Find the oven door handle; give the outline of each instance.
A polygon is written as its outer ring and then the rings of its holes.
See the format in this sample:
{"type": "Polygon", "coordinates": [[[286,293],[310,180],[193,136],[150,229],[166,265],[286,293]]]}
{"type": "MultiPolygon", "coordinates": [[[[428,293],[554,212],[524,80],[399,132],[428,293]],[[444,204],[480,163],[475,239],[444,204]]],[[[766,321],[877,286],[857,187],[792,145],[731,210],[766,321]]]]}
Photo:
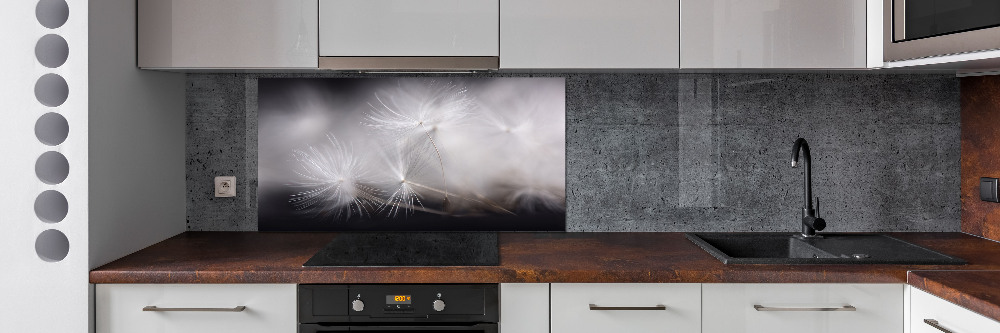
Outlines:
{"type": "Polygon", "coordinates": [[[455,331],[483,333],[498,333],[498,325],[493,323],[484,323],[468,325],[442,325],[439,323],[411,323],[407,326],[328,326],[312,324],[300,324],[299,333],[320,333],[333,332],[356,331],[374,331],[391,333],[392,332],[428,332],[455,331]]]}

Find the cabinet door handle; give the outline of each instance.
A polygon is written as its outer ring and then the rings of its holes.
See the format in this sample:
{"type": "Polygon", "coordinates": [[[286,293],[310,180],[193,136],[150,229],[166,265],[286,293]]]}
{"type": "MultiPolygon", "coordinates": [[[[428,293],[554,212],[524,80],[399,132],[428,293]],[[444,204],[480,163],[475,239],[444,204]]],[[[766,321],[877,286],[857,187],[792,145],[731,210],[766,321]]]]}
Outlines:
{"type": "Polygon", "coordinates": [[[610,310],[614,311],[621,310],[666,310],[666,305],[659,305],[644,307],[628,307],[630,306],[622,307],[616,307],[600,306],[593,304],[589,304],[590,310],[610,310]]]}
{"type": "Polygon", "coordinates": [[[246,308],[246,306],[238,306],[231,308],[162,308],[155,306],[144,306],[142,311],[169,312],[243,312],[246,308]]]}
{"type": "Polygon", "coordinates": [[[776,311],[780,312],[803,311],[854,311],[858,310],[853,306],[851,305],[847,305],[840,307],[769,307],[757,304],[753,306],[756,311],[776,311]]]}
{"type": "Polygon", "coordinates": [[[931,319],[925,319],[922,321],[928,325],[943,332],[948,333],[954,333],[954,332],[941,326],[937,320],[931,319]]]}

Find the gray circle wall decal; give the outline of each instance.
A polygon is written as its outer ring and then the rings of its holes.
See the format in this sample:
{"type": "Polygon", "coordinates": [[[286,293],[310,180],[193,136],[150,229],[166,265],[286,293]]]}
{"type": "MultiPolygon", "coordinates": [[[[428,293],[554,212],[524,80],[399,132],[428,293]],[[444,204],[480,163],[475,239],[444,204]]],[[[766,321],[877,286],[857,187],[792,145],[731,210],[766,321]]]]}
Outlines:
{"type": "Polygon", "coordinates": [[[69,133],[69,124],[65,117],[57,113],[50,112],[43,115],[36,121],[35,128],[35,134],[39,141],[50,146],[55,146],[60,144],[65,141],[69,133]]]}
{"type": "Polygon", "coordinates": [[[58,262],[62,260],[68,255],[69,249],[69,241],[65,234],[55,229],[48,229],[39,234],[35,243],[35,250],[40,259],[49,262],[58,262]]]}
{"type": "Polygon", "coordinates": [[[50,262],[58,262],[64,260],[69,253],[69,238],[59,230],[51,229],[43,231],[35,239],[35,252],[42,260],[50,262]]]}
{"type": "Polygon", "coordinates": [[[55,68],[64,64],[68,58],[69,52],[68,42],[61,36],[54,34],[49,34],[40,38],[36,43],[35,52],[36,58],[41,65],[50,68],[55,68]]]}
{"type": "Polygon", "coordinates": [[[61,105],[68,99],[69,88],[66,80],[62,77],[56,74],[49,73],[42,76],[37,80],[34,88],[34,92],[37,100],[42,104],[51,107],[56,107],[61,105]]]}
{"type": "Polygon", "coordinates": [[[42,154],[36,161],[35,170],[37,177],[44,183],[51,185],[62,183],[68,176],[69,168],[69,164],[65,156],[58,152],[50,151],[42,154]]]}
{"type": "Polygon", "coordinates": [[[39,194],[36,198],[34,205],[34,209],[37,217],[44,222],[51,223],[57,223],[62,221],[67,216],[68,210],[68,199],[61,193],[54,190],[48,190],[39,194]]]}
{"type": "Polygon", "coordinates": [[[50,29],[54,29],[62,26],[68,20],[69,12],[69,6],[65,0],[40,0],[36,6],[36,18],[41,25],[50,29]]]}

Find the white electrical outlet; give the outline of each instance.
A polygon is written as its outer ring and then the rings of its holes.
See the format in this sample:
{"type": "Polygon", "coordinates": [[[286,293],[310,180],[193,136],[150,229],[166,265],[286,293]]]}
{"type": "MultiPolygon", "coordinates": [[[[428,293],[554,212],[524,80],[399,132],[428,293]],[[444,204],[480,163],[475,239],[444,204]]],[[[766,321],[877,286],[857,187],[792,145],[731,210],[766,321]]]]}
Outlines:
{"type": "Polygon", "coordinates": [[[220,176],[215,178],[215,197],[236,197],[236,186],[235,188],[236,176],[220,176]]]}

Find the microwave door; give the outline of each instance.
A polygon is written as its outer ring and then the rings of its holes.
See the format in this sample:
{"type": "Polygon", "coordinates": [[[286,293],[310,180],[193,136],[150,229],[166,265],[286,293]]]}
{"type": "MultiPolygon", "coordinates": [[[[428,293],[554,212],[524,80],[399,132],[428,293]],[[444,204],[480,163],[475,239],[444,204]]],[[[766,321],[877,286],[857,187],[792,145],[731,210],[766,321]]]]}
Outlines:
{"type": "Polygon", "coordinates": [[[884,61],[891,62],[1000,49],[1000,1],[994,0],[883,0],[883,11],[884,61]]]}
{"type": "Polygon", "coordinates": [[[1000,26],[1000,1],[992,0],[893,0],[894,21],[893,28],[893,37],[895,41],[904,41],[941,36],[1000,26]]]}

